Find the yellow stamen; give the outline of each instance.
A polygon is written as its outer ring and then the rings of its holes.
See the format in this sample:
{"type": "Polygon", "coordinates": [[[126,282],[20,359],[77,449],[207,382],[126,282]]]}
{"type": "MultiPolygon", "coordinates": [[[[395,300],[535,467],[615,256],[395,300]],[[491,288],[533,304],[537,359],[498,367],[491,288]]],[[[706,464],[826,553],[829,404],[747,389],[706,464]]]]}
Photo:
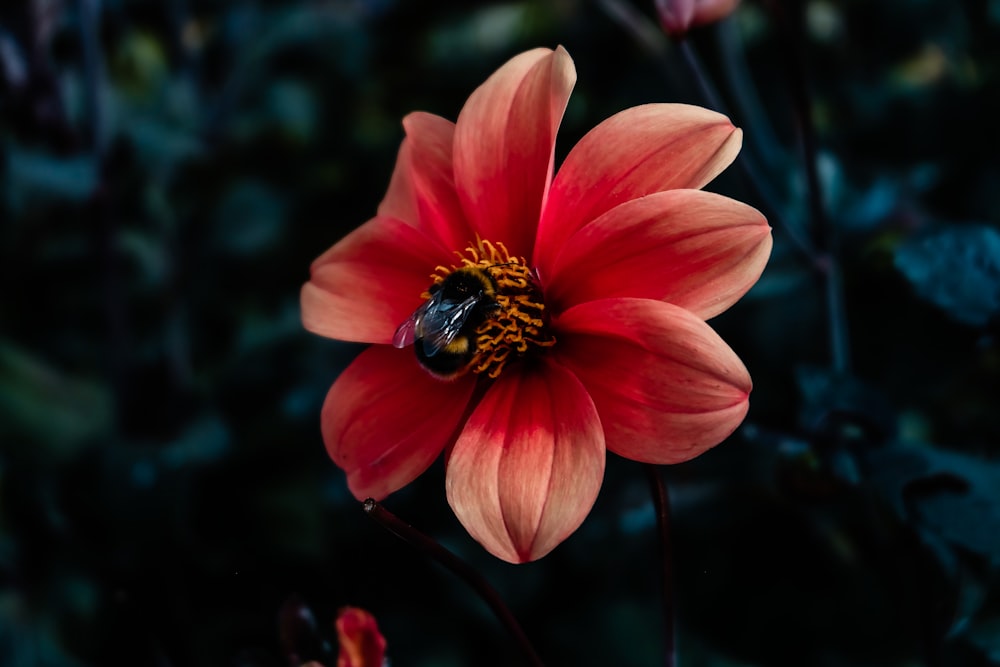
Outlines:
{"type": "MultiPolygon", "coordinates": [[[[503,243],[479,239],[461,252],[455,252],[461,264],[449,267],[437,266],[431,280],[440,285],[456,268],[467,267],[481,269],[492,277],[497,286],[495,301],[498,307],[493,315],[478,326],[473,334],[476,350],[469,363],[467,369],[490,378],[497,378],[509,361],[555,345],[555,338],[547,330],[547,318],[541,292],[535,277],[524,258],[511,255],[503,243]]],[[[430,298],[429,292],[423,296],[430,298]]]]}

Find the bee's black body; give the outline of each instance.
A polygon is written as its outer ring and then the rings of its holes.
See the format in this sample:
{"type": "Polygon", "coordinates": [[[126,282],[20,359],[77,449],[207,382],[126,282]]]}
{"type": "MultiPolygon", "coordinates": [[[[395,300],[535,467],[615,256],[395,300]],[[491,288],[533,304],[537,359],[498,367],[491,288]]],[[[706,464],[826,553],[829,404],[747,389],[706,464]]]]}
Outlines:
{"type": "Polygon", "coordinates": [[[393,342],[398,348],[413,343],[419,362],[430,372],[440,377],[453,377],[464,369],[476,353],[475,330],[497,310],[497,283],[486,270],[476,267],[461,267],[429,289],[430,297],[397,331],[393,342]]]}

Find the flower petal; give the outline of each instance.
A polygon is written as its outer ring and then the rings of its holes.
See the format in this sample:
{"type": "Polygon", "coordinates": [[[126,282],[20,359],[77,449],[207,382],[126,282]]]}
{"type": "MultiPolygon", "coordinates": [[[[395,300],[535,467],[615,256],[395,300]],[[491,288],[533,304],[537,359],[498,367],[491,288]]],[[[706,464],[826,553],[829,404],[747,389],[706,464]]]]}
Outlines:
{"type": "Polygon", "coordinates": [[[604,437],[595,407],[580,381],[564,368],[543,360],[538,367],[509,368],[493,385],[476,408],[448,457],[446,484],[449,503],[470,534],[495,556],[512,563],[536,560],[549,552],[580,525],[595,501],[602,482],[605,460],[604,437]]]}
{"type": "Polygon", "coordinates": [[[339,647],[337,667],[383,667],[387,642],[379,630],[376,620],[372,614],[364,609],[356,607],[345,607],[338,610],[335,626],[339,647]]]}
{"type": "Polygon", "coordinates": [[[654,0],[661,26],[671,36],[683,36],[691,25],[695,11],[696,0],[654,0]]]}
{"type": "Polygon", "coordinates": [[[394,218],[376,217],[349,234],[314,261],[311,267],[311,279],[301,289],[301,302],[303,325],[308,331],[339,340],[389,344],[397,327],[410,316],[421,303],[421,294],[431,283],[430,273],[437,263],[450,262],[454,259],[450,252],[416,228],[394,218]]]}
{"type": "Polygon", "coordinates": [[[425,232],[440,239],[443,245],[452,249],[462,249],[475,237],[466,221],[455,189],[452,159],[455,124],[439,116],[422,112],[415,112],[406,116],[403,121],[406,137],[401,145],[388,191],[378,210],[379,215],[393,217],[423,228],[425,232]]]}
{"type": "Polygon", "coordinates": [[[563,313],[554,324],[559,342],[554,351],[558,359],[582,381],[598,409],[609,449],[625,457],[647,463],[670,464],[690,460],[722,441],[736,429],[747,412],[751,380],[740,359],[710,327],[688,311],[668,303],[644,299],[609,299],[581,304],[563,313]]]}
{"type": "Polygon", "coordinates": [[[726,310],[756,282],[763,270],[771,249],[770,229],[764,217],[754,208],[723,196],[698,190],[670,190],[626,202],[610,210],[571,237],[553,267],[546,290],[546,301],[558,312],[576,304],[601,298],[633,297],[663,300],[685,308],[706,319],[726,310]]]}
{"type": "Polygon", "coordinates": [[[400,350],[387,346],[373,346],[364,351],[340,376],[330,389],[323,406],[321,416],[322,433],[329,454],[335,463],[347,473],[348,486],[358,501],[371,497],[379,500],[409,483],[425,470],[452,439],[463,417],[475,385],[474,380],[468,377],[445,383],[430,376],[417,362],[411,349],[400,350]]]}
{"type": "Polygon", "coordinates": [[[554,144],[557,130],[576,77],[572,61],[563,47],[554,50],[537,49],[517,55],[499,69],[469,97],[458,118],[454,146],[455,180],[462,206],[471,225],[483,239],[503,242],[512,253],[530,258],[537,225],[552,173],[554,144]]]}
{"type": "Polygon", "coordinates": [[[583,137],[566,158],[553,182],[538,231],[535,264],[546,272],[567,239],[581,227],[622,202],[665,190],[685,188],[700,189],[729,165],[738,153],[742,142],[742,133],[724,115],[699,107],[680,104],[648,104],[624,110],[605,120],[583,137]]]}
{"type": "Polygon", "coordinates": [[[692,22],[692,26],[699,26],[714,22],[723,19],[734,11],[739,4],[741,0],[697,0],[694,16],[692,22]]]}

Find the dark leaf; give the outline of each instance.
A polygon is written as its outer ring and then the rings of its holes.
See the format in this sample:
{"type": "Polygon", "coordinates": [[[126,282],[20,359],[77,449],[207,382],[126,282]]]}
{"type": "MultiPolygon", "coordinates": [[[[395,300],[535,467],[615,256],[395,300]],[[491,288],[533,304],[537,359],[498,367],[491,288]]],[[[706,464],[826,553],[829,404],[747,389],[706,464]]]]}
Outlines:
{"type": "Polygon", "coordinates": [[[862,458],[869,468],[868,478],[881,490],[900,515],[937,535],[950,544],[984,556],[994,563],[1000,562],[1000,496],[996,493],[1000,486],[1000,463],[927,445],[895,444],[863,453],[862,458]]]}
{"type": "Polygon", "coordinates": [[[921,297],[943,309],[956,320],[971,325],[984,325],[1000,311],[1000,231],[982,224],[949,228],[925,237],[906,241],[896,250],[895,265],[907,278],[921,297]]]}

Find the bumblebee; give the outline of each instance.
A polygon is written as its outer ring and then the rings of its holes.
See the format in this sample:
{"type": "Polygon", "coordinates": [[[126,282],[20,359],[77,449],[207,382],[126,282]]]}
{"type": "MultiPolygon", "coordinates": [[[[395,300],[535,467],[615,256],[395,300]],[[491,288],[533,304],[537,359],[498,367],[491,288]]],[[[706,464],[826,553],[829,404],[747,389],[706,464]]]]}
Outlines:
{"type": "Polygon", "coordinates": [[[455,377],[465,369],[476,354],[476,329],[501,308],[497,301],[498,282],[484,268],[466,266],[457,269],[442,280],[429,288],[430,297],[395,331],[392,343],[397,349],[413,344],[419,363],[434,375],[444,378],[455,377]]]}

